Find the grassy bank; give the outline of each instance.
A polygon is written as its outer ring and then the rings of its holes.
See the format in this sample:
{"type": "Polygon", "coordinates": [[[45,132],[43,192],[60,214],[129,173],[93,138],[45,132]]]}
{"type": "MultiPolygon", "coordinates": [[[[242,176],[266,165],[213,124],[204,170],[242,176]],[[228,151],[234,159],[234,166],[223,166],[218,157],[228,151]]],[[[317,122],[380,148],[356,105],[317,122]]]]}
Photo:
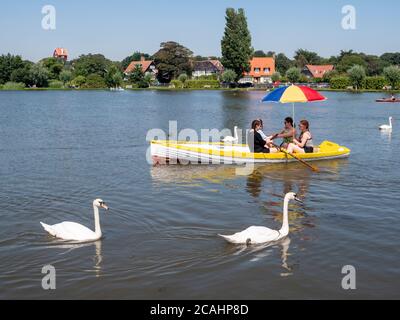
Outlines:
{"type": "Polygon", "coordinates": [[[389,95],[389,94],[394,93],[400,93],[400,90],[390,90],[365,89],[361,89],[357,90],[351,89],[340,89],[322,88],[316,88],[317,91],[322,91],[339,92],[358,93],[385,93],[389,95]]]}
{"type": "MultiPolygon", "coordinates": [[[[178,91],[176,92],[183,91],[229,91],[238,92],[259,91],[265,92],[268,90],[264,88],[252,88],[254,87],[246,88],[185,88],[163,87],[150,87],[146,88],[127,88],[124,90],[131,91],[178,91]]],[[[20,88],[6,89],[0,87],[0,91],[99,91],[110,90],[110,88],[82,88],[78,89],[74,88],[20,88]]],[[[318,91],[331,92],[337,92],[360,93],[384,93],[388,95],[392,93],[400,94],[400,90],[396,90],[390,91],[386,90],[366,89],[355,90],[349,89],[342,89],[320,88],[314,88],[318,91]]]]}

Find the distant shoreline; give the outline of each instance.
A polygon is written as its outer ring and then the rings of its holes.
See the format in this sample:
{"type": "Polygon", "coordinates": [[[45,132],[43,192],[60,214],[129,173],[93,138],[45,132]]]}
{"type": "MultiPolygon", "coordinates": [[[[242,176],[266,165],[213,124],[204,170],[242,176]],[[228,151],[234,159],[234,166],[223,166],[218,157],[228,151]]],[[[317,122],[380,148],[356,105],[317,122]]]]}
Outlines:
{"type": "MultiPolygon", "coordinates": [[[[128,88],[124,90],[129,91],[233,91],[233,92],[237,91],[241,92],[252,91],[267,91],[266,89],[256,88],[180,88],[158,87],[151,87],[147,88],[128,88]]],[[[0,88],[0,91],[109,91],[113,92],[108,88],[84,88],[80,89],[68,88],[34,88],[12,89],[6,89],[0,88]]],[[[314,89],[318,91],[335,92],[362,93],[385,93],[389,95],[392,93],[400,93],[400,90],[392,90],[362,89],[358,90],[348,89],[341,89],[319,88],[314,89]]]]}

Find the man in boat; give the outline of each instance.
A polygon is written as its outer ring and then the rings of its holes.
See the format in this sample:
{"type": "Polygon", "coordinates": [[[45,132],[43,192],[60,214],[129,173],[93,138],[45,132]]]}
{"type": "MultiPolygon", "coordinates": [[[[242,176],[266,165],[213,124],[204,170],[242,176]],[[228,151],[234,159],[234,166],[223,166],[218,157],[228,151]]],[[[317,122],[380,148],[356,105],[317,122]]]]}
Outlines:
{"type": "Polygon", "coordinates": [[[391,95],[391,100],[394,101],[396,101],[396,96],[395,98],[394,94],[391,95]]]}
{"type": "Polygon", "coordinates": [[[266,140],[264,140],[262,136],[259,131],[260,131],[262,127],[262,122],[259,120],[261,119],[257,119],[252,122],[251,129],[248,134],[248,144],[251,152],[256,153],[275,153],[279,151],[275,148],[269,146],[266,140]]]}

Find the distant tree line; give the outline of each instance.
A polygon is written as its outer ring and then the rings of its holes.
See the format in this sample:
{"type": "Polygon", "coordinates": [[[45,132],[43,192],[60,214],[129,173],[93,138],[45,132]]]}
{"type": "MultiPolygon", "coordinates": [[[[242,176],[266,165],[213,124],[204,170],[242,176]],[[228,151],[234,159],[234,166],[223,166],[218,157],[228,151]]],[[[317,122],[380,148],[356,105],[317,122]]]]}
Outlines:
{"type": "MultiPolygon", "coordinates": [[[[390,53],[385,53],[379,56],[351,51],[342,51],[336,56],[325,58],[320,56],[315,52],[298,48],[292,60],[283,53],[276,53],[272,51],[254,50],[251,44],[251,37],[244,10],[240,9],[227,8],[225,17],[226,21],[224,33],[221,42],[221,57],[210,57],[194,56],[192,51],[179,43],[171,41],[161,43],[158,51],[152,55],[137,51],[120,61],[111,61],[101,54],[86,54],[68,62],[52,57],[45,58],[36,63],[22,59],[21,56],[8,54],[0,56],[0,85],[4,88],[42,87],[59,88],[97,88],[116,87],[126,84],[141,88],[148,87],[155,82],[166,83],[176,80],[175,84],[180,87],[191,85],[195,87],[199,85],[190,80],[195,62],[208,59],[219,59],[224,66],[225,71],[221,76],[201,77],[201,81],[222,81],[228,83],[236,83],[250,67],[250,61],[252,57],[275,57],[276,73],[271,76],[273,81],[305,82],[312,81],[319,81],[330,82],[333,88],[346,88],[352,85],[355,89],[368,88],[381,88],[386,85],[395,88],[399,87],[400,79],[400,52],[390,53]],[[310,80],[300,72],[308,64],[321,65],[334,64],[334,70],[325,74],[323,78],[310,80]],[[156,80],[151,75],[143,73],[142,67],[136,65],[133,71],[128,74],[123,73],[132,61],[140,61],[143,56],[147,60],[153,60],[158,71],[156,80]]],[[[207,82],[207,86],[215,87],[215,82],[207,82]]]]}

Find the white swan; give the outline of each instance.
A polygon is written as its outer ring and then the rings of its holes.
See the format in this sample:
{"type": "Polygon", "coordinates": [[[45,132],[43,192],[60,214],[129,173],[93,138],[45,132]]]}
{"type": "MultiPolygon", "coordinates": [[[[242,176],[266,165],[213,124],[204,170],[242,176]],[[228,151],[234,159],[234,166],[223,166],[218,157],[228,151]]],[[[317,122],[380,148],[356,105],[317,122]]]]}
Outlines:
{"type": "Polygon", "coordinates": [[[108,211],[108,208],[104,201],[100,199],[96,199],[93,201],[93,205],[95,224],[95,232],[80,224],[73,222],[64,222],[53,225],[48,225],[40,222],[44,229],[50,234],[55,237],[66,240],[87,241],[95,241],[101,238],[102,236],[99,217],[99,212],[98,208],[103,208],[108,211]]]}
{"type": "Polygon", "coordinates": [[[289,232],[288,213],[288,204],[290,200],[295,200],[301,202],[297,197],[295,193],[290,192],[285,195],[284,201],[283,216],[283,222],[282,226],[280,230],[273,230],[266,227],[260,226],[252,226],[243,231],[236,233],[232,235],[219,235],[231,243],[238,244],[259,244],[268,242],[277,241],[287,236],[289,232]]]}
{"type": "Polygon", "coordinates": [[[392,130],[392,117],[389,117],[389,125],[382,125],[378,128],[381,130],[392,130]]]}
{"type": "Polygon", "coordinates": [[[230,136],[226,136],[226,137],[222,139],[222,142],[227,143],[238,143],[238,139],[237,126],[235,126],[234,129],[234,137],[230,136]]]}

